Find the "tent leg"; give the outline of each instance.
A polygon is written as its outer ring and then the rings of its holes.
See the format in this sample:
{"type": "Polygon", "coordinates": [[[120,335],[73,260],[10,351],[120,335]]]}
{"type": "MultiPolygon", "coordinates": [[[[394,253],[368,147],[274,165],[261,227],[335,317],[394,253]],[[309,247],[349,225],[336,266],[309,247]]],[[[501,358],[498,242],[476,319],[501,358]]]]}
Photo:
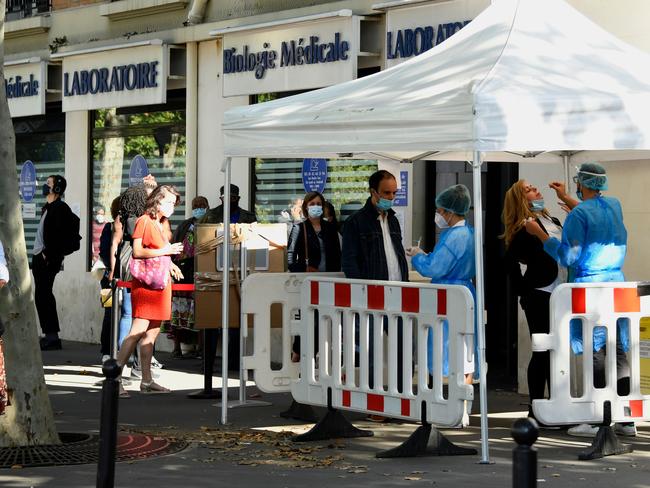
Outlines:
{"type": "Polygon", "coordinates": [[[228,352],[229,312],[230,270],[230,199],[231,169],[231,158],[227,157],[224,162],[223,170],[225,174],[224,189],[223,212],[223,222],[224,226],[223,239],[222,300],[222,381],[221,424],[227,424],[228,398],[228,352]]]}
{"type": "Polygon", "coordinates": [[[476,285],[476,314],[477,320],[476,329],[478,337],[479,366],[479,378],[481,425],[481,464],[490,464],[487,407],[487,386],[486,381],[487,365],[485,355],[484,300],[483,246],[483,231],[481,171],[482,161],[480,151],[475,151],[473,157],[473,190],[474,212],[475,247],[476,285]]]}

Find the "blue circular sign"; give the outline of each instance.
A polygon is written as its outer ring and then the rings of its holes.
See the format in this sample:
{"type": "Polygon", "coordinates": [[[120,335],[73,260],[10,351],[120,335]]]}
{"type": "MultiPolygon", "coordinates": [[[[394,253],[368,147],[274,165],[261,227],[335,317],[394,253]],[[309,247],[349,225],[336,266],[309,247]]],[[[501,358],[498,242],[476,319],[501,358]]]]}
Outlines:
{"type": "Polygon", "coordinates": [[[314,191],[322,193],[326,185],[327,179],[327,159],[314,159],[308,158],[303,160],[303,166],[302,175],[303,185],[306,192],[314,191]]]}
{"type": "Polygon", "coordinates": [[[146,159],[141,155],[137,154],[133,159],[130,166],[129,177],[130,186],[134,186],[143,183],[143,178],[149,174],[149,171],[146,159]]]}
{"type": "Polygon", "coordinates": [[[35,196],[36,188],[36,173],[34,165],[29,159],[23,163],[21,170],[19,187],[20,185],[20,191],[22,198],[25,202],[31,202],[35,196]]]}

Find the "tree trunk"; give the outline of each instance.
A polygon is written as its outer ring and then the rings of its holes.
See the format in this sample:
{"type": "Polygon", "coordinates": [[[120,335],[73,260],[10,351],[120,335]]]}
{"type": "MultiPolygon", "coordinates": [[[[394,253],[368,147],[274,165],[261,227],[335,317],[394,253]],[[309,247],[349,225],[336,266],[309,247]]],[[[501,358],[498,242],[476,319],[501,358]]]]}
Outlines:
{"type": "MultiPolygon", "coordinates": [[[[10,404],[0,419],[0,447],[56,444],[60,443],[56,430],[51,406],[44,378],[42,359],[39,345],[37,316],[32,291],[30,270],[28,266],[16,167],[15,137],[4,88],[0,90],[0,238],[4,246],[10,277],[10,281],[0,294],[0,311],[6,330],[3,336],[6,372],[10,404]]],[[[4,87],[4,28],[5,0],[0,0],[0,87],[4,87]]]]}

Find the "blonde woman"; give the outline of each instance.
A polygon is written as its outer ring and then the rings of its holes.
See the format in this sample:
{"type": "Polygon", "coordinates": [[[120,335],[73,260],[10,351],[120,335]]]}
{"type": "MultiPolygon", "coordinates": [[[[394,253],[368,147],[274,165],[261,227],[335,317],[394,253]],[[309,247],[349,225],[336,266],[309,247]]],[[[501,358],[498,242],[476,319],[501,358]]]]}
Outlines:
{"type": "MultiPolygon", "coordinates": [[[[551,293],[556,286],[567,281],[566,269],[560,266],[545,250],[541,241],[527,232],[525,223],[530,220],[536,221],[547,236],[561,238],[562,228],[559,220],[551,216],[547,209],[542,195],[537,187],[524,180],[519,180],[510,187],[505,196],[502,218],[505,229],[503,236],[506,248],[506,257],[514,291],[520,296],[520,303],[526,315],[530,334],[549,332],[549,305],[551,293]]],[[[544,398],[546,385],[549,385],[550,371],[549,351],[533,353],[528,366],[527,377],[530,401],[544,398]]],[[[532,410],[529,406],[529,416],[533,416],[532,410]]]]}

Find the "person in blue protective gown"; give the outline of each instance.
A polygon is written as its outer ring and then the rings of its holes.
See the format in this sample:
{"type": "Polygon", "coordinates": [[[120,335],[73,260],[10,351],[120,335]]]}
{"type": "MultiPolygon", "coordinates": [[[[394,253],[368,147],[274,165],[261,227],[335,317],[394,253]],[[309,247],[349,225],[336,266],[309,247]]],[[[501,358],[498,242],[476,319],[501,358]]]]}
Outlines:
{"type": "MultiPolygon", "coordinates": [[[[600,192],[608,189],[608,181],[605,169],[599,163],[583,163],[573,180],[576,184],[578,199],[582,201],[574,206],[561,185],[551,184],[560,198],[571,208],[564,225],[561,239],[549,237],[533,219],[526,222],[526,231],[538,237],[543,243],[545,251],[562,265],[569,268],[569,282],[617,282],[625,280],[622,270],[627,248],[627,232],[624,225],[621,204],[616,198],[603,196],[600,192]]],[[[616,326],[617,387],[618,395],[628,395],[630,390],[629,378],[630,372],[626,354],[629,348],[629,320],[619,319],[616,326]]],[[[593,368],[594,388],[606,387],[606,354],[607,328],[600,326],[593,329],[593,368]]],[[[570,324],[571,348],[578,355],[583,353],[582,326],[580,320],[572,320],[570,324]]],[[[586,437],[594,437],[599,427],[582,424],[569,430],[568,434],[586,437]]],[[[616,424],[616,433],[630,436],[637,435],[634,423],[616,424]]]]}
{"type": "MultiPolygon", "coordinates": [[[[435,224],[442,230],[439,240],[431,253],[426,254],[418,247],[409,248],[406,253],[412,257],[412,267],[423,276],[431,278],[431,282],[435,284],[450,284],[466,286],[471,292],[474,299],[476,294],[472,280],[475,276],[475,254],[473,229],[467,224],[465,217],[469,211],[471,203],[470,193],[467,187],[463,185],[454,185],[441,192],[436,198],[435,224]]],[[[443,375],[448,376],[449,361],[448,342],[448,324],[445,320],[443,327],[443,375]]],[[[464,364],[465,382],[471,385],[475,368],[474,355],[470,361],[464,353],[464,364]]],[[[427,348],[429,352],[427,360],[429,372],[433,371],[433,333],[429,330],[427,348]]],[[[471,402],[467,402],[462,422],[464,426],[469,424],[468,414],[471,410],[471,402]]]]}

